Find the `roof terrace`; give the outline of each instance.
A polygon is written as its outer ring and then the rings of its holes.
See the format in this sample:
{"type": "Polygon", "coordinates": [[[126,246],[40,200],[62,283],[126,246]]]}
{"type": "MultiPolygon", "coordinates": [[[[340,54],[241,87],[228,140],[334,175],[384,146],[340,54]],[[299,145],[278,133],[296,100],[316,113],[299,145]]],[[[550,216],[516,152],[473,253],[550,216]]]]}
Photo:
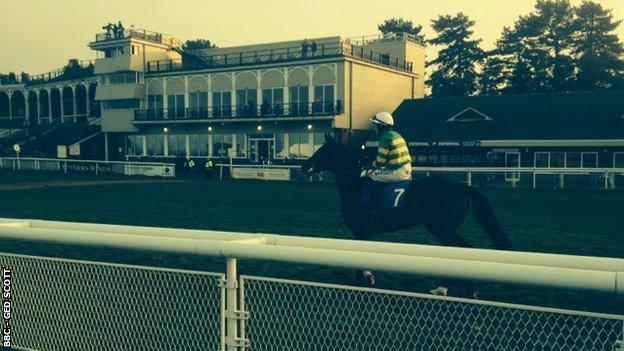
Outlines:
{"type": "Polygon", "coordinates": [[[408,72],[413,72],[413,63],[398,57],[394,57],[389,54],[371,50],[366,46],[375,43],[385,43],[403,41],[407,41],[422,45],[421,41],[416,37],[404,33],[400,35],[388,36],[371,36],[343,39],[337,37],[309,40],[247,46],[243,47],[223,48],[216,48],[187,51],[182,54],[182,59],[154,61],[148,62],[147,71],[151,73],[200,70],[205,69],[243,66],[278,63],[316,59],[347,57],[361,60],[408,72]]]}

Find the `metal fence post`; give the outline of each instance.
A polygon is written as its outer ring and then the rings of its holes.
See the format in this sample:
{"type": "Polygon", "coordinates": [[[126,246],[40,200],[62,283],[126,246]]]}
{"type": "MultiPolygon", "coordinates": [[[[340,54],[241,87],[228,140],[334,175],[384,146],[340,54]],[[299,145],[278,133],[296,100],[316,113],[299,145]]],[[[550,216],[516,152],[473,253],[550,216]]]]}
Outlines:
{"type": "Polygon", "coordinates": [[[532,176],[532,188],[535,189],[536,189],[536,169],[533,169],[532,176]]]}
{"type": "Polygon", "coordinates": [[[609,174],[608,170],[605,170],[604,175],[604,189],[608,189],[608,184],[609,174]]]}
{"type": "Polygon", "coordinates": [[[470,169],[468,169],[467,174],[467,184],[468,186],[472,186],[472,173],[470,169]]]}
{"type": "Polygon", "coordinates": [[[238,351],[246,349],[249,345],[248,340],[238,337],[239,321],[245,318],[247,314],[245,312],[238,309],[238,292],[239,294],[237,275],[237,260],[233,258],[228,258],[227,261],[226,286],[226,351],[238,351]]]}
{"type": "Polygon", "coordinates": [[[67,174],[67,161],[65,161],[64,164],[64,174],[67,174]]]}

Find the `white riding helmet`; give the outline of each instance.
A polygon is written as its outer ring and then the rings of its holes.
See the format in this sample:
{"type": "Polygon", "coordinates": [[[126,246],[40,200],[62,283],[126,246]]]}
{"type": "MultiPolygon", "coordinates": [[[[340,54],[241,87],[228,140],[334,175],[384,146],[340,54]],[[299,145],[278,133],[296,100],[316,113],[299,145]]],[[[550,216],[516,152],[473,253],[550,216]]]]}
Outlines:
{"type": "Polygon", "coordinates": [[[376,114],[376,115],[371,118],[371,121],[376,124],[379,124],[388,126],[392,126],[394,125],[394,121],[392,116],[389,112],[383,111],[376,114]]]}

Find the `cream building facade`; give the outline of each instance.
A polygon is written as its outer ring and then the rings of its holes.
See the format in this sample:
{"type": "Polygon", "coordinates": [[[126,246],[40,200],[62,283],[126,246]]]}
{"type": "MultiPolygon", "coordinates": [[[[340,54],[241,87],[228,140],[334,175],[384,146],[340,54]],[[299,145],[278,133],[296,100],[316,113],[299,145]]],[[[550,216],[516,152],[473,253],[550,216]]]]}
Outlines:
{"type": "MultiPolygon", "coordinates": [[[[88,46],[97,53],[92,76],[69,86],[83,86],[86,91],[93,85],[92,99],[79,105],[101,106],[101,126],[105,159],[164,159],[183,156],[206,158],[230,158],[235,162],[253,162],[303,159],[308,157],[323,143],[323,133],[330,133],[347,145],[359,148],[371,129],[369,117],[382,110],[393,111],[403,100],[424,97],[424,47],[416,38],[403,34],[390,37],[376,36],[346,39],[339,37],[310,38],[292,41],[232,47],[183,50],[181,41],[175,37],[151,31],[131,29],[115,33],[99,33],[88,46]]],[[[39,89],[35,86],[25,89],[27,95],[39,89]]]]}

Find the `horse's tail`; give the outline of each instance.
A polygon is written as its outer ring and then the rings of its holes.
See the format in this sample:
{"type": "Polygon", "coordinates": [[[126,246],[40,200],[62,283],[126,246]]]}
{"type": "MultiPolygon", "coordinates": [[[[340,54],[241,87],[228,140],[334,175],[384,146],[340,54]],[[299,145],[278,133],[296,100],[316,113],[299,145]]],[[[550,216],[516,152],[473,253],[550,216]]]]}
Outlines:
{"type": "Polygon", "coordinates": [[[487,199],[482,195],[480,191],[473,187],[469,186],[467,187],[471,205],[471,210],[480,226],[486,231],[496,249],[505,250],[512,250],[512,245],[508,237],[502,228],[487,199]]]}

